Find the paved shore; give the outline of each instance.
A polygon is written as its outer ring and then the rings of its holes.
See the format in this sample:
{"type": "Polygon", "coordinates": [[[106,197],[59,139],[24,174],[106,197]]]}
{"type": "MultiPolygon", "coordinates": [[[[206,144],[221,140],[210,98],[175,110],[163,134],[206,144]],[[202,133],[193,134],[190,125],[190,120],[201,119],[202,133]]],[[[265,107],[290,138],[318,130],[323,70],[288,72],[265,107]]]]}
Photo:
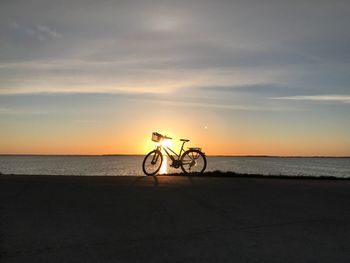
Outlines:
{"type": "Polygon", "coordinates": [[[0,262],[7,262],[268,262],[350,262],[350,180],[285,179],[267,178],[225,178],[170,176],[146,177],[90,177],[48,176],[8,176],[0,175],[0,262]]]}

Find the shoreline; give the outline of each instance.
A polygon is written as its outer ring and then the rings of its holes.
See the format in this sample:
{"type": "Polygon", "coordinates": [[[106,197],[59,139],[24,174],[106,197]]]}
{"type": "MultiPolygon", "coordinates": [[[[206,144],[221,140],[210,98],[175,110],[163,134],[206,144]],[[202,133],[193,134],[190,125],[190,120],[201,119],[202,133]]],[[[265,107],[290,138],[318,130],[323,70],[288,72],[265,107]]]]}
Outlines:
{"type": "MultiPolygon", "coordinates": [[[[209,171],[202,174],[195,174],[187,175],[183,173],[179,173],[161,174],[155,175],[152,177],[162,176],[177,177],[182,176],[186,177],[221,178],[244,178],[267,179],[278,179],[299,180],[343,180],[345,181],[350,180],[350,177],[344,178],[345,177],[327,176],[314,176],[292,175],[274,175],[252,174],[248,174],[238,173],[230,171],[226,172],[218,171],[209,171]]],[[[28,177],[32,176],[37,177],[37,176],[52,177],[63,177],[61,176],[70,177],[87,177],[85,178],[97,177],[101,178],[106,177],[106,178],[113,177],[148,177],[145,175],[86,175],[62,175],[52,174],[54,175],[46,174],[4,174],[0,172],[0,176],[11,176],[28,177]]]]}

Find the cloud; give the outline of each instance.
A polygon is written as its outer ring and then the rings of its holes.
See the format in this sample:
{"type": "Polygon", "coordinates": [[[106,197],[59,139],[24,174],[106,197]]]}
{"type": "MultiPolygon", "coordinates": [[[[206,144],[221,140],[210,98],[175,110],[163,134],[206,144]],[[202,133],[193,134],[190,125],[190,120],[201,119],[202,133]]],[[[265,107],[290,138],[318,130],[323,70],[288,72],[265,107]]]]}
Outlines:
{"type": "Polygon", "coordinates": [[[296,96],[276,97],[272,97],[269,99],[278,100],[287,100],[306,101],[320,101],[333,102],[350,103],[350,96],[348,95],[312,95],[310,96],[296,96]]]}
{"type": "Polygon", "coordinates": [[[43,41],[47,39],[51,39],[60,38],[62,35],[57,32],[57,31],[46,26],[41,25],[37,25],[33,28],[27,29],[26,31],[27,33],[36,37],[41,41],[43,41]]]}
{"type": "MultiPolygon", "coordinates": [[[[197,102],[186,101],[172,100],[158,100],[158,102],[165,103],[169,106],[171,105],[174,106],[178,107],[182,106],[189,107],[198,108],[198,107],[202,108],[217,109],[237,111],[256,111],[260,112],[264,111],[269,112],[279,112],[283,111],[287,112],[295,112],[304,111],[306,110],[302,108],[288,107],[286,106],[282,107],[261,105],[263,106],[257,106],[249,104],[234,104],[236,105],[228,104],[209,103],[197,102]]],[[[155,99],[154,102],[156,102],[155,99]]]]}
{"type": "Polygon", "coordinates": [[[61,91],[81,92],[122,90],[129,91],[167,91],[177,88],[212,86],[236,86],[252,85],[243,91],[273,97],[332,93],[345,94],[350,78],[348,72],[350,60],[350,38],[347,27],[350,21],[349,4],[345,1],[328,2],[324,1],[283,1],[260,1],[194,0],[180,1],[142,0],[85,2],[81,0],[53,2],[48,5],[45,0],[0,3],[0,24],[10,26],[0,26],[0,69],[0,93],[53,92],[61,91]],[[271,86],[261,87],[268,82],[271,86]]]}
{"type": "Polygon", "coordinates": [[[12,111],[8,108],[0,108],[0,115],[3,114],[10,114],[12,111]]]}
{"type": "Polygon", "coordinates": [[[0,108],[0,115],[36,115],[51,114],[54,113],[46,110],[31,110],[25,109],[7,108],[0,108]]]}
{"type": "Polygon", "coordinates": [[[214,69],[198,68],[194,67],[185,69],[181,69],[181,62],[175,60],[154,56],[156,57],[132,58],[123,58],[112,60],[63,59],[51,60],[41,60],[21,62],[10,62],[0,63],[0,68],[4,77],[0,81],[0,93],[56,92],[60,90],[63,92],[107,92],[120,91],[157,92],[161,93],[171,91],[175,89],[201,87],[208,85],[245,85],[266,82],[272,79],[277,82],[279,75],[284,73],[281,69],[263,68],[256,67],[242,71],[238,70],[230,71],[218,69],[214,69]],[[176,69],[168,64],[180,63],[176,69]],[[254,78],[249,77],[254,74],[254,78]]]}

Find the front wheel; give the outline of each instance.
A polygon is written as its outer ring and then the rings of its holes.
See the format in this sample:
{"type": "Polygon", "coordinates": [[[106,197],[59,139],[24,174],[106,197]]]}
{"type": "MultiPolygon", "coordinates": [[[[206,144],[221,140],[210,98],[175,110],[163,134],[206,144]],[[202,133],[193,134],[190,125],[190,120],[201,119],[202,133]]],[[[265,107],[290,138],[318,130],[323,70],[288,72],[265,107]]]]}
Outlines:
{"type": "Polygon", "coordinates": [[[162,153],[158,150],[153,150],[145,156],[142,167],[145,174],[150,176],[151,175],[155,175],[160,169],[163,161],[163,157],[162,153]]]}
{"type": "Polygon", "coordinates": [[[205,171],[207,164],[206,158],[204,154],[199,150],[194,149],[190,149],[190,150],[185,151],[181,157],[181,169],[182,169],[184,173],[188,174],[189,173],[202,173],[205,171]]]}

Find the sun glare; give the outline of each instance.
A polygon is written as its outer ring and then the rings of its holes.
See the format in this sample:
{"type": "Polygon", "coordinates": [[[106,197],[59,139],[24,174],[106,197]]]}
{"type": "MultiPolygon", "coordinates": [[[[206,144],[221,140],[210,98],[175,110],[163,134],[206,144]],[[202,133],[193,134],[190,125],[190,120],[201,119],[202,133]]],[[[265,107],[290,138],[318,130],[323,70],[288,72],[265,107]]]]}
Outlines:
{"type": "Polygon", "coordinates": [[[167,157],[164,153],[163,156],[163,161],[160,169],[159,174],[167,174],[167,157]]]}
{"type": "Polygon", "coordinates": [[[163,140],[160,142],[161,146],[166,147],[173,147],[173,141],[168,139],[164,139],[166,140],[163,140]]]}
{"type": "MultiPolygon", "coordinates": [[[[163,148],[162,147],[163,160],[159,173],[160,174],[167,174],[167,164],[168,162],[167,155],[163,148]]],[[[160,144],[163,147],[170,147],[170,149],[173,145],[173,144],[172,140],[166,139],[165,139],[161,141],[160,144]]]]}

